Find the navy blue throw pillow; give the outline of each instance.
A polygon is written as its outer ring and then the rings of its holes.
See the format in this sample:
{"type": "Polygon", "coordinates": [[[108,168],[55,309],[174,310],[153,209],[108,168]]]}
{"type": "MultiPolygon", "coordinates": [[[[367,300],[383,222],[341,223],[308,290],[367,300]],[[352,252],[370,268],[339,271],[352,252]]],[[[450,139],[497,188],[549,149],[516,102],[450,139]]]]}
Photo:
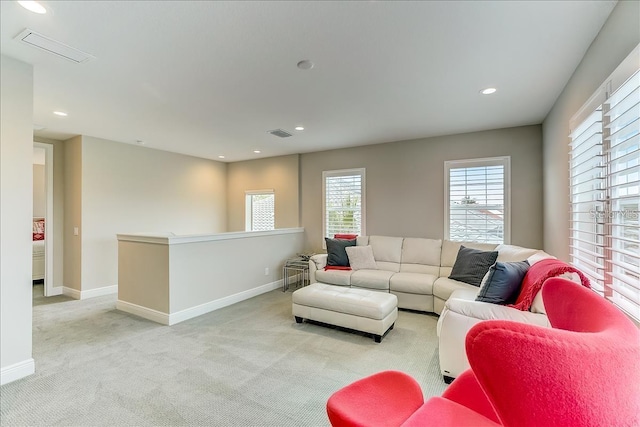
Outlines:
{"type": "Polygon", "coordinates": [[[480,290],[475,300],[502,305],[514,303],[518,297],[523,279],[530,266],[526,260],[521,262],[496,262],[489,270],[486,281],[482,285],[480,290]]]}

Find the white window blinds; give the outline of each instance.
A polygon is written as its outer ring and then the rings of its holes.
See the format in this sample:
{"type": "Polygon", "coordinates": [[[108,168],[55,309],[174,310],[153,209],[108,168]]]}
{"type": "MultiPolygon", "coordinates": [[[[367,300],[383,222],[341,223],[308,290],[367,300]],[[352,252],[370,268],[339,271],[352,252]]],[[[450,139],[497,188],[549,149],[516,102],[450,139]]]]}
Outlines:
{"type": "MultiPolygon", "coordinates": [[[[604,281],[604,245],[605,173],[605,166],[602,133],[602,109],[599,107],[579,124],[571,135],[570,172],[571,209],[570,250],[573,264],[585,274],[596,287],[604,281]]],[[[598,289],[603,293],[604,289],[601,284],[598,289]]]]}
{"type": "Polygon", "coordinates": [[[447,239],[459,241],[471,241],[497,243],[509,243],[509,156],[499,158],[466,160],[445,162],[445,193],[447,197],[445,201],[445,235],[447,239]]]}
{"type": "Polygon", "coordinates": [[[639,221],[640,205],[640,74],[638,70],[634,75],[609,97],[604,106],[605,134],[605,145],[607,152],[607,166],[608,208],[605,216],[608,245],[607,267],[606,271],[608,278],[604,281],[611,289],[607,293],[617,305],[634,317],[640,320],[640,225],[639,221]]]}
{"type": "Polygon", "coordinates": [[[351,234],[364,235],[364,223],[365,169],[350,169],[350,170],[328,171],[323,172],[323,207],[324,237],[332,237],[336,234],[351,234]]]}
{"type": "Polygon", "coordinates": [[[590,278],[593,289],[608,298],[634,318],[640,320],[640,80],[640,71],[636,70],[634,74],[615,91],[585,119],[577,125],[571,134],[570,154],[571,216],[570,247],[571,262],[590,278]]]}

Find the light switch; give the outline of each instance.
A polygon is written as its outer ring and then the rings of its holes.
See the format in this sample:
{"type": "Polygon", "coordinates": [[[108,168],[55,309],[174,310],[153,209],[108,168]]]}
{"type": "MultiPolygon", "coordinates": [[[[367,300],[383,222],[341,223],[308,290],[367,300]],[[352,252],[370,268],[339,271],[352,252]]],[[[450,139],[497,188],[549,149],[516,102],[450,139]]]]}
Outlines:
{"type": "Polygon", "coordinates": [[[74,227],[73,232],[75,236],[79,235],[79,227],[75,226],[77,227],[74,227]]]}

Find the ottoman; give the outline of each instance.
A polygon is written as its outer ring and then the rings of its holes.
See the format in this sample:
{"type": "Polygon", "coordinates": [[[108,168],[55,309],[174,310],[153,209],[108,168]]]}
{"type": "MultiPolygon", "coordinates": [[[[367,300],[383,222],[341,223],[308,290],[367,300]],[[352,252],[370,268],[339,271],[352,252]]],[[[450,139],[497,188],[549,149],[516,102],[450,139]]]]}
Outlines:
{"type": "Polygon", "coordinates": [[[372,334],[376,343],[380,343],[384,335],[392,329],[397,318],[397,297],[390,293],[318,283],[315,283],[297,290],[292,294],[292,310],[297,323],[302,323],[303,319],[311,320],[351,329],[372,334]]]}

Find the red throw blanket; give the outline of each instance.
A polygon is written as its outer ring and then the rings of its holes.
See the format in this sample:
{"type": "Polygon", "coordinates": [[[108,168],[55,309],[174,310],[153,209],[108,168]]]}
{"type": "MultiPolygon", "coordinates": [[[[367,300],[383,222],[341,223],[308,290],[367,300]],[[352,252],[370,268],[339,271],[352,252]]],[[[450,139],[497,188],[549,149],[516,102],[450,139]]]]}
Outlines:
{"type": "Polygon", "coordinates": [[[325,266],[324,270],[351,270],[353,269],[349,266],[325,266]]]}
{"type": "Polygon", "coordinates": [[[565,273],[570,272],[578,274],[583,286],[590,288],[590,283],[588,278],[579,270],[560,260],[554,259],[545,259],[536,263],[530,267],[525,276],[522,283],[520,293],[515,304],[509,306],[526,312],[530,309],[535,297],[540,290],[544,282],[549,278],[559,276],[565,273]]]}

